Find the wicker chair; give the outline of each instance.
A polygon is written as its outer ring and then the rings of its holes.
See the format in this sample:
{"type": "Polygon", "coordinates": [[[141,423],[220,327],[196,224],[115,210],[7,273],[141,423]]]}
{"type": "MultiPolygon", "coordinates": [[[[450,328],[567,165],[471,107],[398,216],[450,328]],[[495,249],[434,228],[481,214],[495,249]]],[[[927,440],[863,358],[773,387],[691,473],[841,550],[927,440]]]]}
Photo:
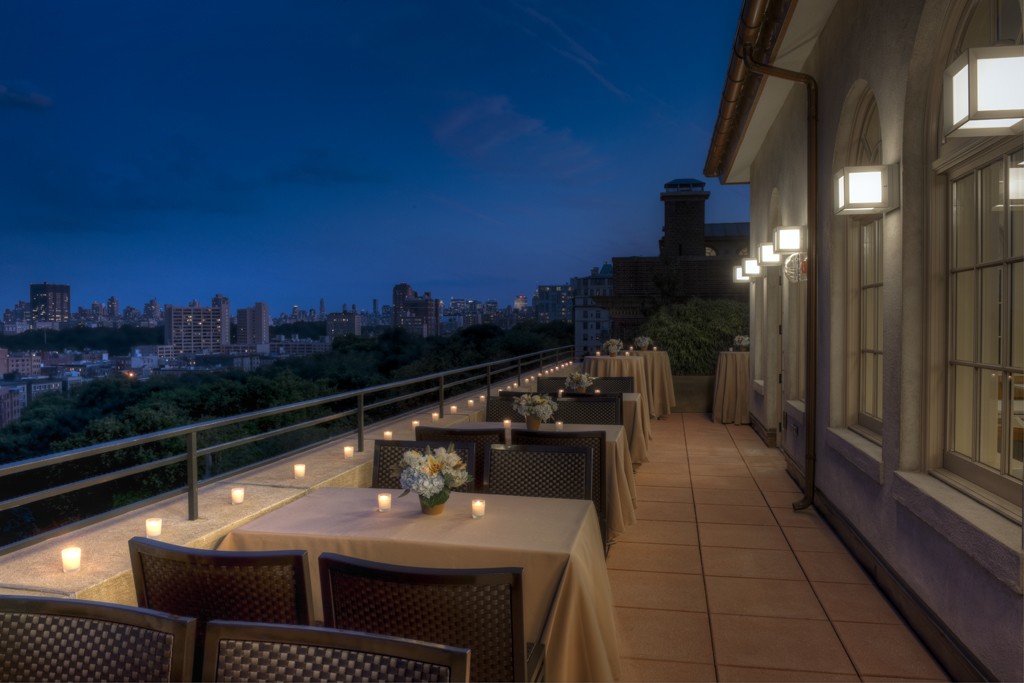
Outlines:
{"type": "MultiPolygon", "coordinates": [[[[589,391],[593,392],[597,388],[604,394],[613,393],[619,394],[635,392],[633,377],[599,377],[594,379],[589,391]]],[[[538,379],[538,393],[556,393],[561,389],[566,393],[570,393],[565,386],[565,377],[547,377],[538,379]]]]}
{"type": "Polygon", "coordinates": [[[372,634],[317,627],[215,620],[207,623],[202,680],[237,683],[261,683],[265,681],[437,681],[442,682],[469,681],[470,652],[466,649],[372,634]]]}
{"type": "Polygon", "coordinates": [[[538,393],[557,394],[559,390],[565,390],[565,377],[542,377],[537,379],[537,389],[538,393]]]}
{"type": "Polygon", "coordinates": [[[192,676],[196,629],[195,619],[130,606],[63,598],[12,596],[0,596],[0,681],[183,681],[192,676]]]}
{"type": "Polygon", "coordinates": [[[592,500],[593,478],[593,459],[590,449],[582,447],[566,447],[533,445],[504,447],[495,445],[489,448],[484,460],[483,481],[483,491],[496,494],[592,500]]]}
{"type": "Polygon", "coordinates": [[[515,397],[511,396],[497,396],[492,396],[487,400],[486,415],[487,422],[501,422],[506,419],[510,420],[514,423],[525,423],[525,417],[515,410],[515,397]]]}
{"type": "Polygon", "coordinates": [[[542,644],[530,645],[525,642],[521,568],[434,569],[383,564],[324,552],[319,559],[325,626],[449,644],[469,648],[472,654],[472,679],[480,681],[539,681],[543,673],[544,650],[542,644]]]}
{"type": "Polygon", "coordinates": [[[402,463],[403,454],[410,450],[421,450],[428,446],[432,449],[453,447],[466,464],[469,474],[475,478],[476,474],[476,444],[471,441],[466,441],[453,439],[449,441],[439,440],[423,441],[419,440],[407,441],[396,441],[376,440],[374,447],[372,479],[371,488],[400,489],[400,472],[396,469],[402,463]]]}
{"type": "Polygon", "coordinates": [[[303,550],[245,552],[202,550],[179,546],[137,536],[128,541],[137,599],[139,606],[197,618],[195,676],[200,674],[206,622],[216,619],[312,625],[312,590],[307,553],[303,550]]]}
{"type": "Polygon", "coordinates": [[[512,429],[511,439],[512,445],[544,445],[561,447],[583,447],[589,449],[593,461],[592,465],[593,481],[592,498],[601,528],[602,538],[607,548],[608,541],[607,516],[608,484],[605,467],[606,453],[605,448],[606,436],[604,431],[540,431],[520,429],[512,429]]]}
{"type": "MultiPolygon", "coordinates": [[[[488,444],[504,443],[504,429],[500,427],[479,428],[475,429],[451,429],[443,427],[423,426],[416,426],[415,435],[417,440],[469,443],[475,444],[475,460],[472,472],[480,474],[483,470],[483,458],[488,444]]],[[[479,480],[476,480],[473,486],[474,491],[479,488],[479,480]]]]}
{"type": "Polygon", "coordinates": [[[615,396],[568,396],[558,399],[558,419],[567,424],[596,424],[623,425],[623,417],[622,400],[621,395],[615,396]]]}

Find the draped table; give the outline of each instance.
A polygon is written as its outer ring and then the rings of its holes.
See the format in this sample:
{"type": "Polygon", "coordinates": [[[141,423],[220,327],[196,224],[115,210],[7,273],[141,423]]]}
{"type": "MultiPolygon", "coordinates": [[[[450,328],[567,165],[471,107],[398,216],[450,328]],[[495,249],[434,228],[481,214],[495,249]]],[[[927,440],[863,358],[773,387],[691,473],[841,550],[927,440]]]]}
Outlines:
{"type": "Polygon", "coordinates": [[[263,550],[304,549],[309,554],[316,620],[323,618],[317,557],[327,551],[378,562],[434,568],[523,567],[524,613],[527,640],[546,643],[546,679],[556,681],[609,681],[618,679],[620,670],[613,603],[598,520],[592,504],[583,500],[486,495],[486,516],[473,520],[470,501],[479,495],[453,492],[442,515],[422,515],[416,495],[393,499],[390,512],[377,513],[375,488],[322,488],[231,531],[218,546],[222,550],[263,550]]]}
{"type": "Polygon", "coordinates": [[[611,377],[624,376],[633,377],[635,392],[640,394],[643,403],[642,418],[644,433],[647,438],[652,438],[650,423],[652,400],[647,380],[646,363],[642,357],[636,355],[626,356],[621,354],[617,356],[585,356],[583,363],[583,371],[595,377],[611,377]]]}
{"type": "Polygon", "coordinates": [[[749,352],[720,352],[717,363],[714,393],[713,418],[714,422],[744,424],[749,424],[749,352]]]}
{"type": "Polygon", "coordinates": [[[660,418],[669,415],[676,404],[669,354],[665,351],[651,350],[641,350],[634,352],[644,359],[647,383],[651,398],[650,406],[653,415],[660,418]]]}

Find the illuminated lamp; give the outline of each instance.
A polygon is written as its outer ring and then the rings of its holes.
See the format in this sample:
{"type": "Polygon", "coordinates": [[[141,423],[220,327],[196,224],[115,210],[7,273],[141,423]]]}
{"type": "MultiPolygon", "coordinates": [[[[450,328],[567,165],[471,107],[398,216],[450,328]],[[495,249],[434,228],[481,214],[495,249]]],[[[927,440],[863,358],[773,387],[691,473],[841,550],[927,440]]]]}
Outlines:
{"type": "Polygon", "coordinates": [[[805,246],[804,229],[802,226],[780,226],[775,228],[773,235],[773,241],[774,251],[779,254],[787,254],[796,253],[804,250],[805,246]]]}
{"type": "Polygon", "coordinates": [[[1024,45],[969,48],[953,61],[944,71],[943,98],[945,128],[943,133],[948,137],[998,136],[1022,133],[1024,129],[1024,69],[1024,45]]]}
{"type": "Polygon", "coordinates": [[[877,165],[875,166],[863,166],[845,167],[835,174],[833,184],[835,215],[851,215],[881,213],[895,208],[898,204],[897,165],[877,165]]]}
{"type": "Polygon", "coordinates": [[[761,267],[755,259],[748,258],[743,260],[743,274],[750,278],[759,277],[765,274],[761,267]]]}
{"type": "Polygon", "coordinates": [[[774,251],[774,246],[772,242],[767,242],[759,244],[757,252],[757,263],[763,267],[781,265],[782,261],[782,256],[774,251]]]}
{"type": "Polygon", "coordinates": [[[740,282],[750,282],[750,276],[744,274],[744,269],[742,265],[734,267],[733,282],[739,283],[740,282]]]}

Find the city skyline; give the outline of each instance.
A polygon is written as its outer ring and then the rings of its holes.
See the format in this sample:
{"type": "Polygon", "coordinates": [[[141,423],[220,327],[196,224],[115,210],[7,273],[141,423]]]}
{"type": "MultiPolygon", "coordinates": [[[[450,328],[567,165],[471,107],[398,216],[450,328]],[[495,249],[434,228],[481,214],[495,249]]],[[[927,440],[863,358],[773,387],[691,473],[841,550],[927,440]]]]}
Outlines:
{"type": "MultiPolygon", "coordinates": [[[[98,2],[86,4],[14,0],[0,6],[0,110],[0,220],[7,241],[0,259],[0,306],[26,299],[29,283],[68,283],[76,307],[113,296],[135,306],[150,299],[182,305],[223,293],[242,306],[265,300],[273,311],[316,308],[323,296],[331,309],[385,299],[396,281],[443,299],[469,295],[506,304],[541,285],[564,283],[617,256],[654,255],[663,224],[658,193],[673,178],[701,177],[741,0],[690,7],[673,2],[499,2],[289,3],[228,1],[212,4],[98,2]]],[[[713,186],[707,222],[749,220],[747,188],[713,186]]]]}

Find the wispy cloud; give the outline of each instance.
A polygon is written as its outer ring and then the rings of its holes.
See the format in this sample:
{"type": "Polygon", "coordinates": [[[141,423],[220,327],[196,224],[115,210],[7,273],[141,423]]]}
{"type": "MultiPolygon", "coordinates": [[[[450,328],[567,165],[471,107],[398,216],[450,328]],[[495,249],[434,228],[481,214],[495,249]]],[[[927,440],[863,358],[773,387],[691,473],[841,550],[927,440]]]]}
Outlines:
{"type": "Polygon", "coordinates": [[[0,105],[15,106],[40,109],[49,108],[52,104],[51,98],[38,92],[34,87],[26,84],[5,83],[0,83],[0,105]]]}

